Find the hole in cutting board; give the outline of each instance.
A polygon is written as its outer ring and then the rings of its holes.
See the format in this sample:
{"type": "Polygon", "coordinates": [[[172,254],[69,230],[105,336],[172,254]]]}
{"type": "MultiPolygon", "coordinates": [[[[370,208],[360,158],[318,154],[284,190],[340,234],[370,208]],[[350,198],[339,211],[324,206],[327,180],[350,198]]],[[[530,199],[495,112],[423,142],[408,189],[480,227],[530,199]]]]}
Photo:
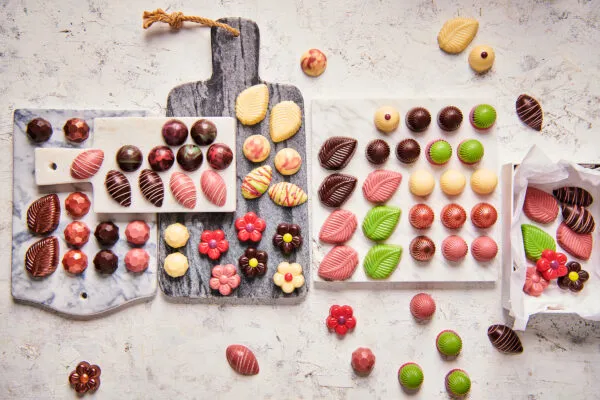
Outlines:
{"type": "Polygon", "coordinates": [[[52,170],[57,170],[58,167],[56,163],[53,162],[49,164],[49,168],[52,170]]]}
{"type": "Polygon", "coordinates": [[[87,299],[88,295],[86,292],[82,292],[81,294],[81,298],[83,299],[87,299]]]}

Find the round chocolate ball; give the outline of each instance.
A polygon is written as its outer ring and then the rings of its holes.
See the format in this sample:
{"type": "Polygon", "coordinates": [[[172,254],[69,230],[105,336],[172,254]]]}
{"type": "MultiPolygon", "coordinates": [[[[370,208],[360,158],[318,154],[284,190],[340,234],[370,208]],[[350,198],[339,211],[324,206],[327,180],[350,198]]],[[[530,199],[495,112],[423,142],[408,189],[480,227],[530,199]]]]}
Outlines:
{"type": "Polygon", "coordinates": [[[112,246],[118,241],[119,237],[119,227],[112,222],[108,221],[109,222],[102,222],[96,226],[94,235],[101,246],[112,246]]]}
{"type": "Polygon", "coordinates": [[[171,168],[175,161],[175,157],[172,150],[167,146],[157,146],[152,149],[148,155],[148,161],[151,167],[154,171],[161,172],[165,171],[171,168]]]}
{"type": "Polygon", "coordinates": [[[211,144],[215,141],[217,134],[217,129],[214,123],[208,120],[204,119],[200,119],[194,123],[190,130],[191,136],[195,143],[201,146],[205,146],[211,144]]]}
{"type": "Polygon", "coordinates": [[[41,143],[47,141],[51,136],[53,132],[51,124],[46,120],[42,118],[35,118],[29,122],[27,126],[26,132],[29,139],[36,143],[41,143]]]}
{"type": "Polygon", "coordinates": [[[175,119],[173,119],[168,121],[163,125],[162,130],[162,135],[166,143],[171,146],[178,146],[182,144],[186,141],[188,134],[188,130],[186,125],[182,122],[175,119]]]}
{"type": "Polygon", "coordinates": [[[131,172],[137,170],[141,166],[143,159],[142,153],[138,147],[131,145],[124,145],[117,151],[116,158],[117,163],[120,169],[126,172],[131,172]]]}
{"type": "Polygon", "coordinates": [[[72,118],[67,121],[64,126],[63,129],[67,140],[77,143],[81,143],[87,139],[89,135],[89,127],[85,120],[78,118],[72,118]]]}
{"type": "Polygon", "coordinates": [[[196,145],[192,144],[188,144],[179,148],[176,158],[178,163],[183,170],[190,172],[197,170],[202,164],[203,160],[203,154],[200,147],[196,145]]]}
{"type": "Polygon", "coordinates": [[[405,139],[398,143],[396,150],[396,155],[399,161],[403,163],[409,164],[417,161],[420,155],[421,149],[419,144],[416,140],[408,138],[410,139],[405,139]]]}
{"type": "Polygon", "coordinates": [[[115,272],[118,266],[118,256],[110,250],[100,250],[95,256],[93,260],[94,265],[96,270],[101,273],[106,274],[111,274],[115,272]]]}
{"type": "Polygon", "coordinates": [[[233,153],[231,149],[227,145],[220,143],[216,143],[211,145],[208,149],[207,154],[207,160],[210,166],[214,169],[219,170],[223,170],[227,168],[231,163],[233,159],[233,153]]]}
{"type": "Polygon", "coordinates": [[[463,119],[463,115],[460,109],[454,106],[447,106],[441,110],[438,114],[438,124],[441,129],[445,131],[453,131],[457,130],[460,126],[463,119]]]}
{"type": "Polygon", "coordinates": [[[431,116],[428,110],[422,107],[417,107],[408,111],[405,119],[407,127],[414,132],[421,132],[427,129],[431,122],[431,116]]]}
{"type": "Polygon", "coordinates": [[[366,157],[369,162],[373,164],[378,165],[385,163],[389,157],[390,151],[389,145],[385,141],[380,139],[377,139],[370,142],[367,147],[366,152],[366,157]]]}

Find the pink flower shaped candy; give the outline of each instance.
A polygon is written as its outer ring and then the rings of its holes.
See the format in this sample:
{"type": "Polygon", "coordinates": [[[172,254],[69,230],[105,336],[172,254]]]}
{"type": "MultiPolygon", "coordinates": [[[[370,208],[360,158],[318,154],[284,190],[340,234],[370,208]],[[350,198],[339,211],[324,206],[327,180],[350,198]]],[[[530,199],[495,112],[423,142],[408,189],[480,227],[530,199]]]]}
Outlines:
{"type": "Polygon", "coordinates": [[[214,290],[218,290],[221,295],[226,296],[230,295],[234,289],[235,289],[240,285],[241,279],[237,272],[235,267],[231,264],[225,265],[219,265],[215,266],[212,270],[212,277],[209,282],[210,288],[214,290]]]}

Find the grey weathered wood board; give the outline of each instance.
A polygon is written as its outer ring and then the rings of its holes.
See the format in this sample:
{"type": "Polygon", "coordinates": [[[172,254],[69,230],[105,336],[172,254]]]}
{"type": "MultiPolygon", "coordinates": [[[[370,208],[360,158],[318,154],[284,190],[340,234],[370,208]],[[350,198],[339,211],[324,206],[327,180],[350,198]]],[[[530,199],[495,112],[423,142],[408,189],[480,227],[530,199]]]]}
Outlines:
{"type": "MultiPolygon", "coordinates": [[[[284,302],[303,299],[307,292],[310,279],[310,236],[308,203],[292,208],[286,208],[275,205],[266,193],[258,199],[248,201],[238,194],[236,213],[188,214],[160,214],[159,219],[159,235],[171,223],[180,222],[187,226],[191,237],[186,247],[179,250],[188,257],[190,267],[185,276],[178,278],[170,278],[160,266],[158,275],[160,287],[167,296],[181,301],[192,300],[217,303],[265,303],[284,302]],[[225,297],[209,288],[208,283],[213,265],[232,263],[238,268],[238,259],[250,244],[238,242],[234,220],[252,210],[267,222],[267,227],[257,248],[269,252],[268,269],[264,276],[249,280],[241,273],[242,283],[230,296],[225,297]],[[303,266],[306,285],[287,296],[273,283],[272,277],[281,261],[298,262],[303,266]],[[299,251],[285,257],[271,242],[277,226],[280,222],[297,223],[302,229],[304,243],[299,251]],[[223,229],[231,247],[217,262],[200,255],[197,248],[203,229],[223,229]]],[[[247,173],[260,165],[268,164],[273,167],[273,184],[283,181],[295,183],[307,191],[307,162],[303,96],[295,86],[268,83],[261,80],[258,74],[259,46],[259,29],[255,22],[238,18],[229,18],[219,20],[239,29],[241,33],[237,38],[223,29],[211,28],[213,74],[209,80],[184,84],[173,89],[168,97],[167,116],[235,116],[235,102],[238,94],[246,88],[263,82],[268,86],[270,95],[269,110],[280,101],[289,100],[296,102],[303,111],[302,125],[298,133],[289,140],[276,144],[271,142],[271,152],[268,159],[259,164],[250,163],[241,152],[244,140],[250,135],[261,134],[269,138],[269,112],[261,123],[249,127],[237,122],[237,187],[227,189],[239,191],[242,180],[247,173]],[[274,158],[278,150],[290,146],[300,153],[304,163],[298,174],[288,177],[280,175],[274,167],[274,158]]],[[[162,267],[166,255],[173,252],[160,237],[159,242],[159,263],[162,267]]]]}

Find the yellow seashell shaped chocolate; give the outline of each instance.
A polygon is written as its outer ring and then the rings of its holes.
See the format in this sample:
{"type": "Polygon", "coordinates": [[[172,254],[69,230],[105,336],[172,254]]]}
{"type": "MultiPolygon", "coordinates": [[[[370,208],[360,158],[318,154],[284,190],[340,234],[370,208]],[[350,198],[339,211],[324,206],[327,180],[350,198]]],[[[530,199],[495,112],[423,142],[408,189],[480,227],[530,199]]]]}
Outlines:
{"type": "Polygon", "coordinates": [[[241,189],[242,196],[246,199],[254,199],[260,197],[267,191],[272,179],[272,168],[268,164],[263,166],[259,167],[252,170],[245,176],[242,182],[241,189]]]}
{"type": "Polygon", "coordinates": [[[477,20],[469,18],[454,18],[445,22],[437,37],[439,46],[443,50],[448,53],[457,54],[463,51],[471,42],[477,33],[479,24],[477,20]]]}
{"type": "Polygon", "coordinates": [[[294,136],[300,128],[302,121],[302,112],[299,106],[294,101],[283,101],[272,107],[270,115],[270,135],[273,142],[276,143],[284,141],[294,136]]]}
{"type": "Polygon", "coordinates": [[[237,97],[235,109],[237,118],[243,125],[247,125],[249,126],[257,124],[265,118],[267,111],[269,100],[269,92],[268,87],[264,84],[259,84],[250,87],[241,92],[237,97]]]}
{"type": "Polygon", "coordinates": [[[294,184],[287,182],[279,182],[271,187],[268,192],[271,199],[278,205],[285,207],[292,207],[300,205],[307,201],[307,195],[302,188],[294,184]]]}

